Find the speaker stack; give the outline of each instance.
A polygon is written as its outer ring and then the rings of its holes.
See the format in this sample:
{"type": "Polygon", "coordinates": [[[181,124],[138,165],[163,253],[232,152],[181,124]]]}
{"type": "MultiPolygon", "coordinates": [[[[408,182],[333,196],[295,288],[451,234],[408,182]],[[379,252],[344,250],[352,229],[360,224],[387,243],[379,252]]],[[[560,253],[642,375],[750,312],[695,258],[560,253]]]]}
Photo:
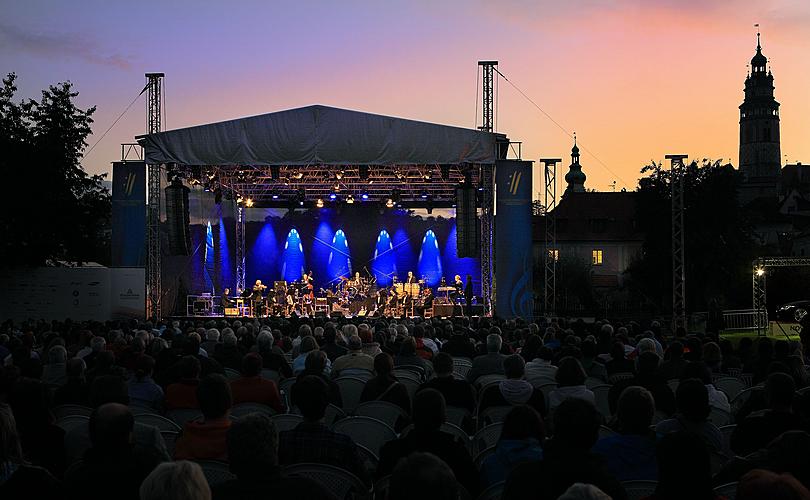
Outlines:
{"type": "Polygon", "coordinates": [[[189,226],[190,222],[189,217],[189,188],[183,185],[182,180],[175,178],[165,189],[167,228],[169,247],[169,253],[172,255],[189,255],[191,248],[191,238],[189,226]]]}

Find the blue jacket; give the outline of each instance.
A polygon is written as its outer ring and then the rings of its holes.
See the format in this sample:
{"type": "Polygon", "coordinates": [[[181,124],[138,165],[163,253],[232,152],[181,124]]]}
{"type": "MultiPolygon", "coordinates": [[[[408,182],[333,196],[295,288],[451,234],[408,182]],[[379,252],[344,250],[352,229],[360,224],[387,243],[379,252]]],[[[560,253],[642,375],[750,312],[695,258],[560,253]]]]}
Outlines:
{"type": "Polygon", "coordinates": [[[494,453],[485,459],[481,467],[482,486],[485,488],[502,481],[505,481],[513,468],[520,463],[538,461],[543,459],[543,451],[539,442],[535,439],[531,438],[526,440],[499,440],[494,453]]]}

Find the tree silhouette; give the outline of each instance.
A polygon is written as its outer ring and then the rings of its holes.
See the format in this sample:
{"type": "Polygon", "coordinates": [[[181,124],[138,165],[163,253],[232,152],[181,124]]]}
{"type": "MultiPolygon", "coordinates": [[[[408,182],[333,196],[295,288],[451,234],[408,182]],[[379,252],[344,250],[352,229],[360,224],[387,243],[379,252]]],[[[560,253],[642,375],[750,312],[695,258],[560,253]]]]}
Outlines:
{"type": "Polygon", "coordinates": [[[79,164],[90,132],[95,106],[83,111],[73,102],[77,94],[69,81],[44,89],[40,101],[30,99],[14,103],[16,74],[11,73],[4,79],[0,94],[0,165],[5,178],[5,189],[0,198],[0,209],[3,215],[0,221],[0,261],[5,265],[41,265],[50,260],[80,262],[92,260],[104,263],[109,262],[109,225],[111,206],[109,193],[100,185],[104,176],[89,176],[79,164]]]}

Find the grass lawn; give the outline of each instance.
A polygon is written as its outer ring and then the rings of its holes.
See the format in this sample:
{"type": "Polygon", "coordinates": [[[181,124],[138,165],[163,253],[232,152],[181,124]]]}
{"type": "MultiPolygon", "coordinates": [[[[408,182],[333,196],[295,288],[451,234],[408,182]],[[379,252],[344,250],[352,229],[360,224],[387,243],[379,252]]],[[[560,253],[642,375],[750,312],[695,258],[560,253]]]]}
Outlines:
{"type": "MultiPolygon", "coordinates": [[[[778,323],[771,321],[765,335],[772,340],[783,340],[787,338],[797,341],[800,340],[799,335],[800,328],[797,324],[789,323],[778,323]]],[[[747,337],[755,340],[760,337],[755,330],[738,330],[731,329],[720,332],[720,337],[730,340],[736,349],[740,339],[747,337]]]]}

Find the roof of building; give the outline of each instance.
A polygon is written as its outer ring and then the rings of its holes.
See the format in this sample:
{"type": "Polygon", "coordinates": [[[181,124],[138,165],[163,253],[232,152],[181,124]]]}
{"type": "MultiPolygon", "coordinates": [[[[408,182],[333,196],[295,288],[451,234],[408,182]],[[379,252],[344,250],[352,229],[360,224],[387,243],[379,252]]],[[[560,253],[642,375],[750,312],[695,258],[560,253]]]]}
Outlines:
{"type": "MultiPolygon", "coordinates": [[[[554,212],[557,218],[557,242],[576,241],[628,241],[641,242],[645,238],[638,229],[636,221],[636,192],[567,192],[554,212]]],[[[544,241],[544,226],[542,217],[538,217],[534,227],[534,241],[544,241]]]]}

